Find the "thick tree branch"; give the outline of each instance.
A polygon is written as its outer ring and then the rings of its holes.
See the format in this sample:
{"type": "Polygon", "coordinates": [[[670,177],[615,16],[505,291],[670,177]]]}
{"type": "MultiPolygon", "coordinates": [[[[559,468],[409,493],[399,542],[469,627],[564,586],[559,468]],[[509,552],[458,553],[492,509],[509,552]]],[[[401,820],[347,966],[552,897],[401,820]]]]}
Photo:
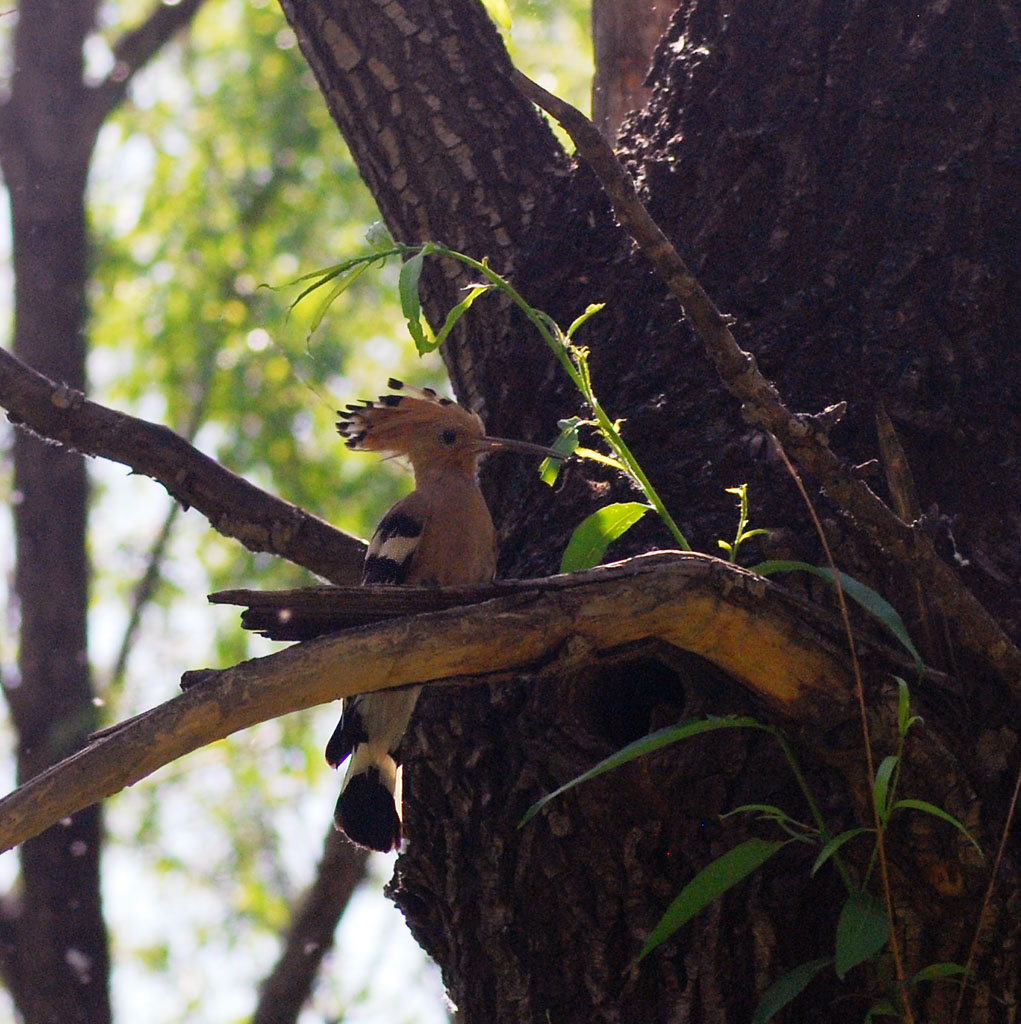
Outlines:
{"type": "Polygon", "coordinates": [[[517,69],[511,74],[520,91],[559,122],[600,180],[617,217],[681,303],[685,313],[729,392],[741,402],[745,420],[772,433],[802,469],[811,474],[829,497],[882,548],[911,567],[921,585],[956,625],[958,639],[980,663],[987,664],[1014,689],[1021,687],[1021,651],[939,555],[927,535],[898,518],[864,482],[854,477],[829,446],[823,418],[791,413],[774,387],[760,374],[753,355],[740,348],[730,329],[730,319],[719,311],[639,198],[631,178],[592,122],[577,109],[543,89],[517,69]]]}
{"type": "Polygon", "coordinates": [[[339,584],[359,580],[365,544],[296,506],[264,492],[200,452],[168,428],[112,410],[87,399],[81,392],[54,382],[0,348],[0,405],[7,409],[12,422],[43,437],[89,455],[99,456],[121,463],[160,482],[184,506],[197,508],[222,535],[237,539],[250,550],[272,552],[339,584]]]}
{"type": "Polygon", "coordinates": [[[187,753],[261,721],[355,694],[411,684],[458,680],[493,673],[534,669],[564,655],[597,660],[602,652],[652,638],[705,657],[755,693],[768,706],[787,718],[817,723],[843,721],[850,712],[851,681],[839,638],[829,623],[779,587],[736,566],[699,554],[662,553],[576,574],[507,585],[510,596],[328,635],[218,672],[206,672],[184,694],[103,734],[86,748],[29,781],[0,802],[0,849],[16,845],[80,808],[107,797],[187,753]]]}

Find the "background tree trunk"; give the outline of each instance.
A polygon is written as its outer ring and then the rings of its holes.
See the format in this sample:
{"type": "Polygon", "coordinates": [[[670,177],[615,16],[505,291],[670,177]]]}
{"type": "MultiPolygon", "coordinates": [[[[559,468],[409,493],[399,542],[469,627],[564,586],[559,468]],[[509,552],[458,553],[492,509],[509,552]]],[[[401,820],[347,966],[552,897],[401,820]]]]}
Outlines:
{"type": "MultiPolygon", "coordinates": [[[[133,72],[193,15],[202,0],[191,0],[157,11],[134,33],[126,35],[114,52],[120,63],[109,81],[93,88],[85,84],[83,42],[95,28],[95,0],[55,3],[44,0],[23,0],[18,9],[10,95],[0,108],[0,159],[11,205],[15,308],[13,350],[24,362],[73,389],[85,390],[86,286],[90,261],[84,192],[96,134],[106,115],[123,96],[133,72]]],[[[86,548],[88,485],[83,457],[18,430],[14,437],[15,590],[20,621],[19,678],[3,685],[18,738],[17,781],[25,781],[83,745],[96,722],[86,631],[90,571],[86,548]]],[[[110,1020],[108,943],[102,909],[99,871],[102,840],[101,810],[95,805],[23,845],[18,890],[4,896],[0,910],[0,969],[21,1016],[30,1024],[73,1022],[101,1024],[110,1020]]]]}
{"type": "Polygon", "coordinates": [[[651,65],[653,52],[669,21],[674,9],[673,3],[659,0],[592,0],[592,33],[595,69],[592,90],[592,120],[612,145],[626,115],[643,108],[651,96],[651,89],[645,84],[651,65]]]}
{"type": "MultiPolygon", "coordinates": [[[[93,27],[94,3],[73,3],[58,13],[50,3],[23,4],[17,29],[13,91],[4,114],[3,168],[11,198],[15,281],[15,354],[41,371],[77,389],[84,389],[85,354],[84,331],[87,245],[84,191],[92,132],[72,120],[84,102],[82,39],[93,27]]],[[[14,513],[17,549],[15,584],[21,623],[18,685],[5,687],[18,735],[18,779],[25,780],[82,746],[95,720],[86,643],[86,620],[89,571],[85,551],[87,484],[83,458],[18,431],[14,441],[16,503],[14,513]]],[[[101,828],[99,808],[93,806],[24,845],[21,852],[22,892],[6,901],[3,971],[25,1021],[109,1021],[108,954],[99,883],[101,828]]]]}

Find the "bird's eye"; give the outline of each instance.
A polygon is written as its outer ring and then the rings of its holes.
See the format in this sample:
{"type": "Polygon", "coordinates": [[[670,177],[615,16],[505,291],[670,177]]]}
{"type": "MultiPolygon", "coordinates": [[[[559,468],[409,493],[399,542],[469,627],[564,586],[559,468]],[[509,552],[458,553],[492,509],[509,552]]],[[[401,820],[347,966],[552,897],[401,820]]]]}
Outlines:
{"type": "Polygon", "coordinates": [[[447,429],[442,432],[440,436],[442,443],[448,446],[454,444],[457,439],[457,431],[453,429],[447,429]]]}

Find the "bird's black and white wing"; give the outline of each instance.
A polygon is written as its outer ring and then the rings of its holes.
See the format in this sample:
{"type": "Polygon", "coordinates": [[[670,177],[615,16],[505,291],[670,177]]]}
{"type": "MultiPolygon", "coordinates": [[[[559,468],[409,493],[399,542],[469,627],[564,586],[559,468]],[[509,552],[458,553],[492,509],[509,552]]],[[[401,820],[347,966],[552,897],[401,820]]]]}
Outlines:
{"type": "MultiPolygon", "coordinates": [[[[326,759],[335,768],[350,754],[350,760],[335,811],[335,823],[353,841],[368,848],[386,852],[400,845],[402,834],[401,818],[400,763],[396,751],[407,728],[421,689],[413,687],[399,690],[388,690],[345,698],[342,716],[326,748],[326,759]]],[[[379,525],[367,551],[362,578],[363,585],[401,585],[411,582],[416,549],[422,532],[423,521],[417,496],[413,493],[391,508],[379,525]]]]}

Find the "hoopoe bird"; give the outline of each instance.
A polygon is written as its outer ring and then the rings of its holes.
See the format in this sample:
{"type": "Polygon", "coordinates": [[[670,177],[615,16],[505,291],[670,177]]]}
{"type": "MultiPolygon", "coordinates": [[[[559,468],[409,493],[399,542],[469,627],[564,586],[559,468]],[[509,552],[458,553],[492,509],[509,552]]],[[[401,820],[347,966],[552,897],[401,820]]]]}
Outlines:
{"type": "MultiPolygon", "coordinates": [[[[550,457],[563,458],[550,448],[486,435],[481,417],[429,388],[413,388],[391,377],[387,386],[394,392],[339,412],[338,430],[349,448],[408,458],[413,469],[416,489],[386,512],[366,550],[362,585],[446,585],[490,582],[495,576],[497,556],[495,528],[476,478],[481,455],[494,450],[514,450],[550,457]]],[[[384,853],[400,845],[402,838],[401,768],[397,749],[411,718],[422,687],[412,687],[344,698],[342,716],[326,748],[326,760],[335,768],[351,756],[335,811],[335,824],[355,843],[384,853]]]]}

